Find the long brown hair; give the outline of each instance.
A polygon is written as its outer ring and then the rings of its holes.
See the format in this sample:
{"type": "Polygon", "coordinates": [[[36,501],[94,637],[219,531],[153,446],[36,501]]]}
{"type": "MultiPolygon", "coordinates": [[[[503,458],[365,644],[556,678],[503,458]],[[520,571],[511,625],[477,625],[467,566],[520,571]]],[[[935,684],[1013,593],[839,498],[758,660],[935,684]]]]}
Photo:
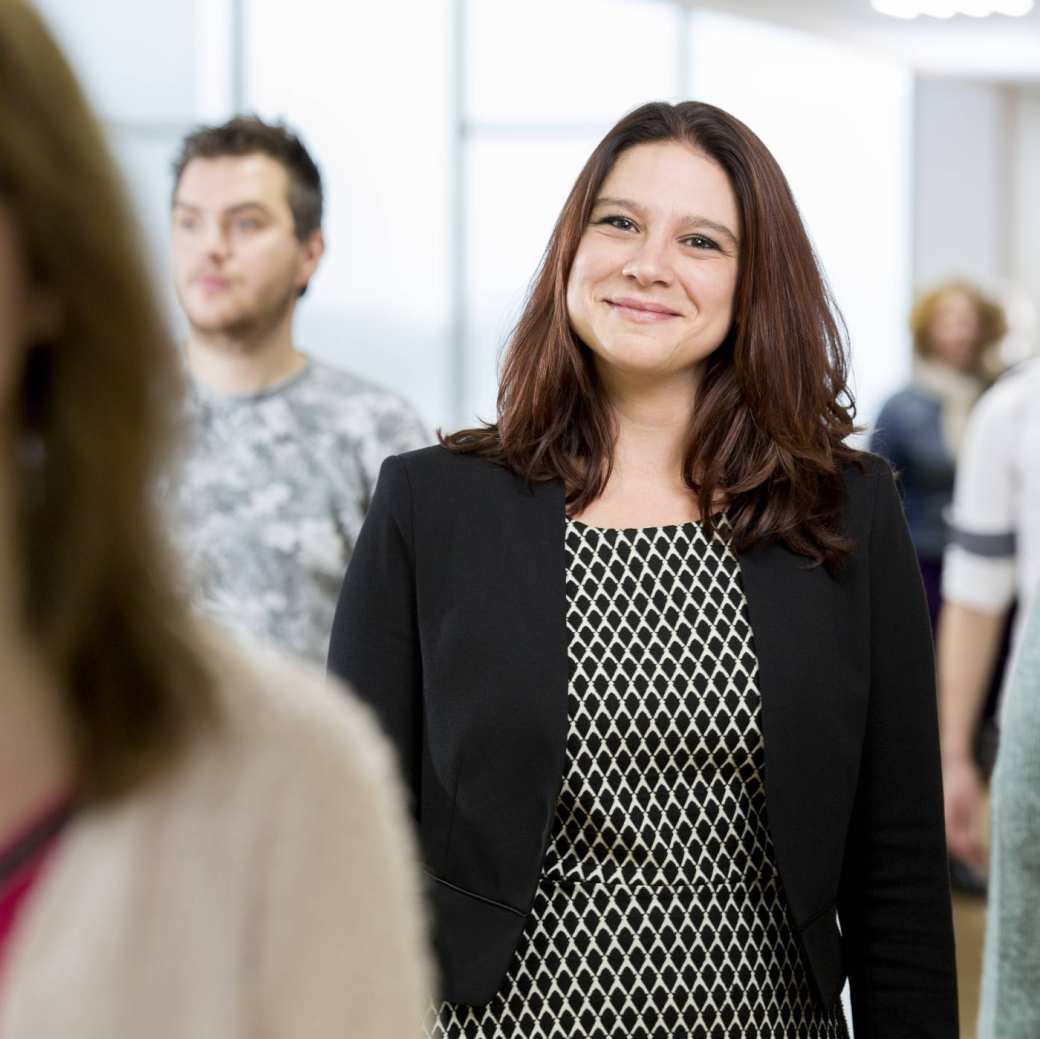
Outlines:
{"type": "Polygon", "coordinates": [[[596,147],[574,184],[554,228],[524,310],[507,344],[499,390],[497,422],[441,438],[446,448],[500,462],[532,482],[561,479],[570,513],[579,513],[602,493],[611,471],[616,425],[588,350],[571,329],[566,304],[567,278],[600,188],[621,152],[644,143],[674,141],[688,144],[721,164],[739,202],[742,236],[732,324],[723,342],[706,360],[695,411],[690,419],[682,474],[711,530],[713,503],[725,500],[735,547],[741,551],[766,538],[777,537],[795,552],[827,565],[838,563],[850,547],[839,528],[844,495],[841,468],[858,454],[842,442],[854,431],[854,406],[847,386],[846,329],[827,287],[785,177],[768,149],[743,123],[714,106],[698,102],[646,104],[621,119],[596,147]]]}
{"type": "Polygon", "coordinates": [[[154,507],[153,469],[170,434],[179,381],[179,365],[159,312],[126,202],[100,129],[59,49],[35,12],[21,0],[0,0],[0,200],[11,212],[30,278],[56,300],[59,317],[54,335],[27,348],[16,407],[17,484],[22,506],[17,521],[24,619],[61,689],[85,797],[107,798],[131,789],[174,759],[199,726],[216,717],[213,685],[186,609],[175,592],[171,566],[154,507]]]}

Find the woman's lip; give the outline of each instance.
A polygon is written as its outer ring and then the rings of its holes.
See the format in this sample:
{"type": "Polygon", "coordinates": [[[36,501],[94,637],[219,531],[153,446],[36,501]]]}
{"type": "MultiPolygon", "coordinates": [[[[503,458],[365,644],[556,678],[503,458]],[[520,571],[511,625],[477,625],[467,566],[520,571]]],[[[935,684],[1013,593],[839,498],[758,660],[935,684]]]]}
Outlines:
{"type": "Polygon", "coordinates": [[[660,309],[659,305],[652,305],[624,299],[619,300],[607,299],[604,301],[616,312],[627,319],[642,322],[654,322],[670,319],[679,316],[675,311],[660,309]]]}

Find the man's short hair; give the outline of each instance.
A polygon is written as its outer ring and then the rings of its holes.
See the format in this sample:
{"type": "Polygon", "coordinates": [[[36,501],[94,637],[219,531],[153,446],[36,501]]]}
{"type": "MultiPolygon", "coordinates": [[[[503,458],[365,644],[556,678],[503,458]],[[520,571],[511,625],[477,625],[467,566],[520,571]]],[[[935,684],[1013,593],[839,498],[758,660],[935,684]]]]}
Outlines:
{"type": "Polygon", "coordinates": [[[254,115],[235,117],[220,126],[200,126],[185,137],[173,164],[175,194],[185,168],[193,159],[210,159],[258,154],[267,155],[282,165],[289,177],[288,203],[293,216],[295,236],[302,242],[321,227],[323,211],[323,191],[320,171],[297,135],[282,122],[268,123],[254,115]]]}

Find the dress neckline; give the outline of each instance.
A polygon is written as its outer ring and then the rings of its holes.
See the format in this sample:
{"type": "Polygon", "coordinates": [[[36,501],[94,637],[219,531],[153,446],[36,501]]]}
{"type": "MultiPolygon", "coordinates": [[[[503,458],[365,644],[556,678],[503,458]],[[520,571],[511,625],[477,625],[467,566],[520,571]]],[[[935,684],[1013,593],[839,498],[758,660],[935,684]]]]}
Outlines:
{"type": "MultiPolygon", "coordinates": [[[[606,527],[589,524],[583,521],[566,516],[566,523],[580,531],[589,531],[602,534],[648,535],[653,533],[670,532],[679,530],[700,531],[704,528],[704,520],[690,520],[677,523],[636,527],[606,527]]],[[[717,526],[724,522],[726,513],[723,511],[715,514],[717,526]]]]}

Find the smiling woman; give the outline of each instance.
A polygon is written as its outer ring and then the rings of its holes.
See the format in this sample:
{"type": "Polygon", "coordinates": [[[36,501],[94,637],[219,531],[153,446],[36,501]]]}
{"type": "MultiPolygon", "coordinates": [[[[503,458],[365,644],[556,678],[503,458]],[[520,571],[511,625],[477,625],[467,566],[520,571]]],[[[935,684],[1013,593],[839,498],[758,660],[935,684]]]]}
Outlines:
{"type": "Polygon", "coordinates": [[[671,513],[679,520],[704,515],[709,527],[716,502],[727,501],[734,543],[742,548],[773,535],[816,562],[836,563],[847,549],[838,522],[842,496],[841,466],[855,455],[842,441],[853,431],[842,320],[832,302],[784,176],[765,146],[742,123],[713,106],[691,102],[676,106],[647,105],[621,120],[593,152],[563,207],[530,296],[505,355],[496,424],[454,434],[443,441],[451,450],[501,460],[530,479],[559,478],[565,483],[570,515],[579,516],[610,492],[616,465],[624,464],[625,438],[617,436],[626,411],[615,403],[640,370],[666,376],[654,407],[655,418],[668,406],[683,425],[671,513]],[[674,317],[651,317],[648,304],[675,312],[674,317]]]}
{"type": "Polygon", "coordinates": [[[915,559],[888,466],[845,445],[852,424],[842,329],[783,173],[759,139],[734,117],[705,103],[647,104],[623,118],[593,151],[564,204],[505,358],[496,422],[386,461],[339,599],[329,668],[352,681],[395,739],[413,792],[434,909],[442,998],[426,1016],[430,1039],[669,1036],[841,1039],[847,1034],[838,995],[849,977],[857,1034],[882,1039],[953,1039],[956,1014],[930,633],[915,559]]]}

